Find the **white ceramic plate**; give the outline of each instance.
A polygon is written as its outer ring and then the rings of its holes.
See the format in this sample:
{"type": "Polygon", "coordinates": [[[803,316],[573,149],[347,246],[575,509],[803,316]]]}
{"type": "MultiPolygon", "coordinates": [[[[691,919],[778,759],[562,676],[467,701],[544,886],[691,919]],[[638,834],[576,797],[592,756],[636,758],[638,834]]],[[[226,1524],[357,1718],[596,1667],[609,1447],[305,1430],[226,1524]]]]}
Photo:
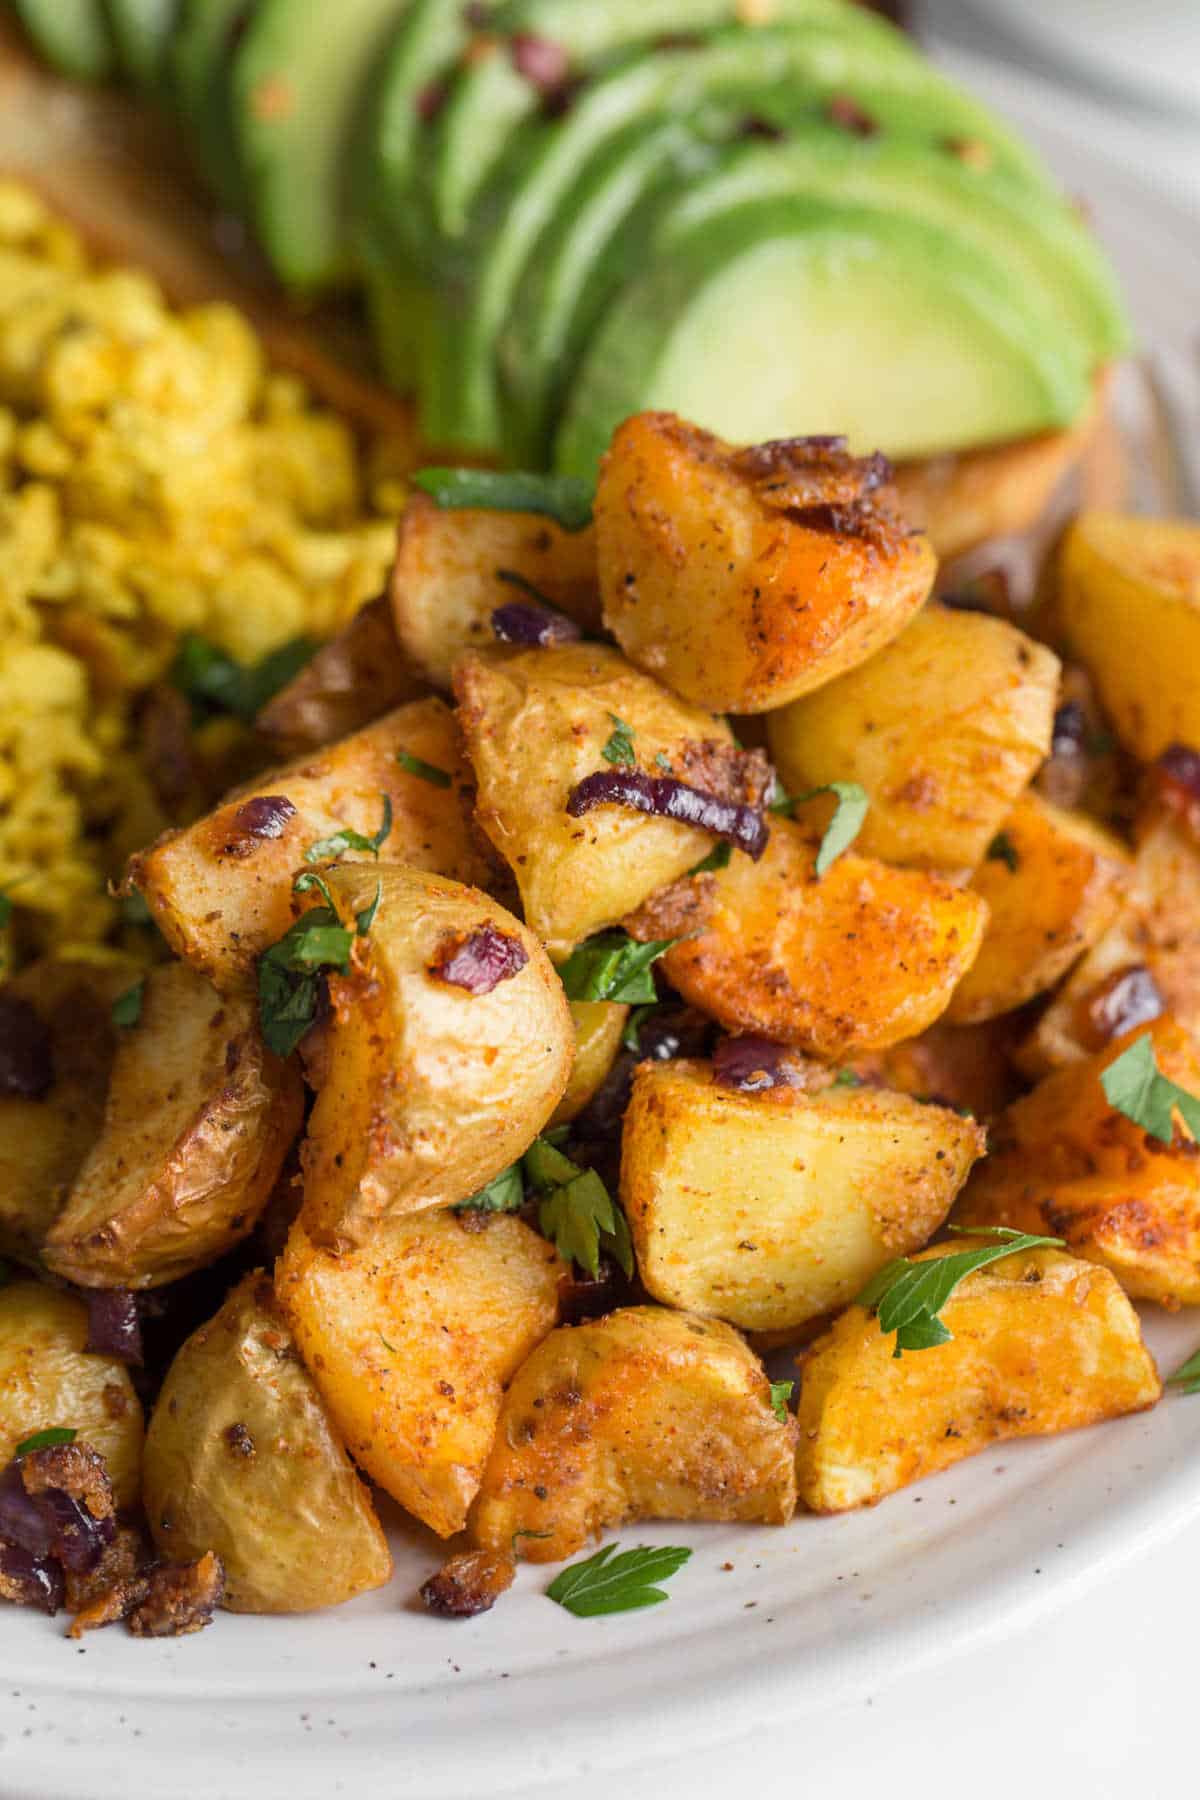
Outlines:
{"type": "MultiPolygon", "coordinates": [[[[118,1629],[68,1644],[59,1622],[0,1607],[0,1791],[7,1800],[122,1800],[139,1792],[208,1800],[327,1800],[336,1793],[418,1800],[530,1794],[589,1769],[646,1767],[656,1754],[675,1754],[875,1691],[891,1675],[1018,1624],[1178,1529],[1200,1511],[1200,1401],[1171,1396],[1154,1413],[1057,1440],[1003,1446],[868,1513],[827,1521],[800,1516],[786,1529],[653,1527],[620,1533],[624,1544],[688,1542],[696,1551],[662,1608],[622,1617],[577,1622],[541,1595],[549,1574],[528,1568],[494,1613],[467,1624],[435,1622],[414,1606],[411,1595],[440,1558],[434,1539],[396,1523],[397,1581],[389,1591],[329,1614],[282,1620],[222,1617],[200,1637],[164,1643],[134,1641],[118,1629]]],[[[1194,220],[1073,139],[1057,105],[1037,104],[1026,85],[968,66],[979,85],[1040,136],[1069,189],[1084,194],[1125,273],[1145,340],[1173,355],[1181,384],[1195,333],[1200,271],[1194,220]]],[[[1148,1316],[1148,1338],[1168,1370],[1200,1340],[1200,1321],[1148,1316]]]]}
{"type": "Polygon", "coordinates": [[[967,10],[987,18],[996,29],[1063,69],[1119,94],[1133,96],[1154,109],[1175,108],[1194,116],[1200,115],[1200,8],[1189,0],[1050,0],[966,0],[967,10]]]}

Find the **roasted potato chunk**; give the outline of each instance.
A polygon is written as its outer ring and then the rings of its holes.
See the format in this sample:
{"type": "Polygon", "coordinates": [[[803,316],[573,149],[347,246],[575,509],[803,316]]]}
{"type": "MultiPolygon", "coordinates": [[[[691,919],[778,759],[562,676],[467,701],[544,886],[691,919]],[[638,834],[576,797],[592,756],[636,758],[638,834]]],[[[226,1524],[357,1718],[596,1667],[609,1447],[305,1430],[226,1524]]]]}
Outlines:
{"type": "Polygon", "coordinates": [[[332,1418],[357,1462],[394,1499],[444,1538],[463,1528],[493,1441],[506,1384],[526,1357],[557,1323],[562,1262],[547,1241],[514,1216],[441,1212],[383,1221],[362,1248],[337,1255],[315,1248],[300,1225],[294,1229],[276,1273],[276,1290],[300,1349],[332,1418]]]}
{"type": "Polygon", "coordinates": [[[303,1098],[299,1074],[265,1049],[250,1001],[220,998],[202,977],[184,964],[166,964],[148,972],[138,1023],[124,1030],[116,1052],[101,1134],[83,1161],[62,1211],[47,1237],[43,1255],[48,1268],[83,1286],[144,1288],[168,1282],[219,1257],[248,1234],[264,1205],[302,1120],[303,1098]]]}
{"type": "Polygon", "coordinates": [[[521,1154],[546,1123],[567,1086],[575,1043],[562,984],[533,934],[485,894],[413,869],[354,865],[328,871],[328,887],[344,919],[351,921],[380,899],[368,936],[359,939],[349,974],[329,977],[330,1017],[324,1026],[316,1079],[319,1090],[303,1152],[305,1227],[315,1242],[328,1247],[362,1242],[383,1217],[461,1202],[479,1190],[521,1154]],[[479,974],[466,966],[479,951],[479,974]]]}
{"type": "Polygon", "coordinates": [[[714,1315],[749,1331],[794,1329],[847,1303],[888,1260],[923,1246],[942,1223],[985,1142],[981,1127],[951,1111],[869,1088],[834,1087],[814,1094],[783,1086],[756,1092],[737,1092],[716,1084],[708,1064],[679,1061],[638,1065],[622,1139],[621,1193],[643,1284],[654,1298],[675,1307],[714,1315]]]}
{"type": "Polygon", "coordinates": [[[929,606],[868,663],[769,718],[770,749],[784,786],[798,794],[834,781],[856,780],[868,793],[872,802],[856,847],[863,853],[900,865],[954,872],[974,869],[1050,748],[1060,664],[1052,652],[1003,621],[981,614],[929,606]]]}
{"type": "Polygon", "coordinates": [[[978,955],[956,990],[944,1017],[954,1024],[978,1023],[1013,1009],[1051,988],[1112,924],[1131,882],[1131,860],[1119,841],[1083,815],[1061,811],[1030,791],[1023,796],[969,885],[988,903],[989,923],[978,955]]]}
{"type": "MultiPolygon", "coordinates": [[[[291,924],[292,878],[311,850],[347,828],[369,839],[381,831],[390,804],[392,826],[379,848],[379,858],[469,881],[487,882],[489,872],[470,826],[471,783],[462,759],[453,716],[441,701],[430,699],[403,707],[359,733],[308,758],[267,774],[191,826],[168,834],[129,862],[129,882],[144,895],[167,942],[223,992],[252,991],[257,957],[283,935],[291,924]]],[[[347,848],[332,853],[347,861],[373,860],[369,851],[347,848]]]]}
{"type": "Polygon", "coordinates": [[[596,539],[605,620],[629,659],[694,704],[718,711],[753,713],[779,707],[855,667],[892,639],[929,595],[937,563],[926,537],[912,533],[886,505],[879,491],[887,470],[878,458],[858,461],[834,446],[799,439],[740,450],[668,413],[643,413],[620,426],[602,466],[596,502],[596,539]]]}
{"type": "Polygon", "coordinates": [[[225,1607],[235,1612],[292,1613],[334,1606],[386,1583],[392,1572],[391,1556],[367,1489],[356,1473],[276,1304],[269,1276],[249,1274],[232,1292],[214,1319],[188,1338],[172,1363],[151,1417],[144,1455],[144,1502],[147,1521],[159,1553],[172,1561],[189,1561],[213,1550],[226,1569],[225,1607]]]}
{"type": "MultiPolygon", "coordinates": [[[[1109,1273],[1053,1250],[1035,1250],[1004,1258],[971,1275],[957,1288],[940,1313],[953,1341],[894,1358],[894,1336],[882,1334],[877,1317],[854,1305],[800,1359],[798,1482],[800,1500],[816,1513],[835,1513],[870,1504],[1007,1438],[1056,1434],[1153,1406],[1161,1394],[1161,1384],[1132,1307],[1109,1273]]],[[[926,1251],[918,1261],[949,1254],[970,1246],[961,1240],[926,1251]]]]}
{"type": "Polygon", "coordinates": [[[255,728],[282,755],[299,757],[320,749],[369,725],[388,712],[424,696],[428,685],[416,674],[396,638],[389,596],[383,595],[365,605],[333,638],[319,647],[304,668],[257,714],[255,728]]]}
{"type": "Polygon", "coordinates": [[[471,1537],[484,1548],[515,1552],[532,1561],[548,1562],[569,1556],[606,1528],[646,1517],[786,1523],[794,1509],[794,1423],[775,1417],[764,1370],[738,1334],[722,1322],[652,1307],[634,1307],[551,1333],[524,1363],[508,1389],[499,1428],[470,1522],[471,1537]]]}
{"type": "Polygon", "coordinates": [[[434,686],[448,690],[454,665],[464,651],[494,643],[491,614],[505,604],[526,597],[529,586],[590,633],[600,626],[594,530],[567,533],[551,520],[531,514],[466,509],[442,510],[424,494],[413,494],[402,516],[390,593],[397,639],[414,667],[434,686]]]}
{"type": "Polygon", "coordinates": [[[27,1280],[0,1287],[0,1468],[8,1463],[17,1445],[44,1428],[67,1427],[104,1458],[118,1506],[135,1506],[140,1492],[143,1437],[143,1412],[126,1367],[114,1358],[86,1351],[88,1315],[86,1306],[76,1297],[27,1280]]]}
{"type": "Polygon", "coordinates": [[[609,925],[708,855],[713,839],[692,827],[610,804],[575,819],[566,812],[571,791],[586,777],[610,767],[603,750],[623,723],[638,767],[652,775],[667,765],[680,780],[702,786],[738,763],[726,723],[685,705],[606,646],[581,644],[490,658],[466,655],[454,673],[460,720],[478,785],[478,821],[514,870],[528,923],[556,957],[566,955],[580,940],[609,925]]]}
{"type": "Polygon", "coordinates": [[[1095,681],[1108,716],[1125,746],[1143,761],[1151,761],[1173,742],[1200,745],[1200,527],[1194,523],[1096,512],[1080,515],[1066,535],[1059,555],[1054,621],[1095,681]]]}
{"type": "Polygon", "coordinates": [[[1165,1016],[1118,1039],[1108,1050],[1058,1070],[1010,1107],[994,1127],[993,1150],[965,1190],[954,1215],[965,1226],[999,1225],[1063,1238],[1074,1255],[1108,1266],[1131,1297],[1161,1301],[1168,1306],[1200,1304],[1200,1156],[1190,1135],[1177,1126],[1173,1144],[1162,1144],[1109,1105],[1100,1078],[1103,1072],[1143,1031],[1151,1037],[1160,1071],[1189,1092],[1200,1094],[1200,1050],[1175,1021],[1165,1016]]]}
{"type": "Polygon", "coordinates": [[[1002,1017],[980,1025],[954,1026],[940,1021],[918,1037],[902,1042],[880,1056],[855,1060],[855,1072],[866,1080],[921,1100],[966,1112],[985,1122],[1001,1111],[1021,1090],[1022,1085],[1013,1067],[1012,1054],[1019,1037],[1019,1026],[1012,1018],[1002,1017]]]}
{"type": "Polygon", "coordinates": [[[905,871],[847,852],[818,879],[814,871],[821,837],[797,822],[774,820],[766,853],[757,864],[736,853],[724,870],[677,884],[625,921],[626,929],[640,941],[683,939],[661,959],[664,973],[683,997],[732,1031],[755,1033],[793,1045],[829,1061],[890,1046],[921,1032],[939,1016],[978,952],[988,914],[985,901],[924,871],[905,871]]]}
{"type": "Polygon", "coordinates": [[[552,1125],[568,1123],[583,1111],[605,1080],[620,1050],[630,1009],[627,1005],[605,1002],[571,1002],[570,1010],[575,1036],[575,1056],[567,1088],[552,1118],[552,1125]]]}

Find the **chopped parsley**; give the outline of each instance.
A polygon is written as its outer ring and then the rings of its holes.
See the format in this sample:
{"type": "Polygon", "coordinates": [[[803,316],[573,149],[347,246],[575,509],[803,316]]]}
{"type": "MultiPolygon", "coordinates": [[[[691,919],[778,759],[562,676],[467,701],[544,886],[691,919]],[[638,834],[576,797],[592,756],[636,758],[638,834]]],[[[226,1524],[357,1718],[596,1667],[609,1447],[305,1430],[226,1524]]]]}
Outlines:
{"type": "Polygon", "coordinates": [[[666,754],[661,750],[655,753],[654,763],[657,768],[662,772],[669,775],[673,772],[670,760],[666,754]]]}
{"type": "Polygon", "coordinates": [[[496,1176],[481,1190],[453,1208],[455,1212],[475,1211],[491,1213],[503,1213],[516,1211],[523,1205],[525,1196],[520,1162],[511,1165],[496,1176]]]}
{"type": "Polygon", "coordinates": [[[1197,1351],[1168,1378],[1169,1385],[1180,1385],[1185,1395],[1193,1395],[1200,1392],[1200,1351],[1197,1351]]]}
{"type": "Polygon", "coordinates": [[[319,647],[314,640],[298,636],[253,665],[242,664],[198,634],[188,633],[181,639],[168,679],[190,700],[194,724],[224,713],[251,724],[260,710],[298,674],[319,647]]]}
{"type": "Polygon", "coordinates": [[[782,1423],[786,1423],[789,1416],[787,1405],[794,1390],[795,1383],[789,1380],[770,1383],[770,1405],[777,1419],[782,1423]]]}
{"type": "Polygon", "coordinates": [[[629,1277],[633,1272],[633,1257],[626,1219],[595,1170],[580,1168],[558,1148],[539,1137],[521,1159],[525,1178],[540,1198],[539,1229],[555,1246],[565,1261],[577,1263],[594,1278],[599,1275],[599,1260],[602,1250],[614,1258],[629,1277]]]}
{"type": "Polygon", "coordinates": [[[11,921],[14,905],[13,901],[6,892],[0,891],[0,930],[5,929],[11,921]]]}
{"type": "Polygon", "coordinates": [[[861,831],[870,806],[870,796],[859,783],[838,781],[822,785],[795,796],[778,793],[768,809],[772,812],[792,817],[797,807],[822,795],[832,795],[836,801],[835,810],[821,842],[816,861],[816,874],[819,880],[857,838],[861,831]]]}
{"type": "Polygon", "coordinates": [[[681,940],[677,939],[639,943],[620,930],[598,934],[581,945],[557,968],[569,1001],[602,1001],[640,1005],[656,1001],[658,996],[651,971],[652,964],[681,940]]]}
{"type": "Polygon", "coordinates": [[[657,1002],[652,1002],[635,1007],[627,1019],[622,1035],[622,1043],[625,1048],[636,1055],[640,1053],[640,1034],[641,1028],[646,1019],[658,1010],[657,1002]]]}
{"type": "Polygon", "coordinates": [[[609,713],[608,717],[615,727],[601,750],[601,754],[607,762],[614,765],[631,767],[636,765],[636,755],[632,729],[615,714],[609,713]]]}
{"type": "Polygon", "coordinates": [[[335,859],[347,851],[356,851],[370,854],[377,859],[382,846],[391,832],[393,820],[393,809],[390,797],[385,794],[383,798],[383,819],[379,831],[372,837],[367,837],[353,829],[342,828],[329,837],[315,841],[305,852],[305,862],[314,863],[335,859]]]}
{"type": "Polygon", "coordinates": [[[1200,1100],[1159,1072],[1151,1037],[1144,1034],[1103,1071],[1100,1081],[1110,1105],[1161,1142],[1171,1144],[1174,1136],[1174,1112],[1178,1110],[1193,1137],[1200,1140],[1200,1100]]]}
{"type": "Polygon", "coordinates": [[[405,772],[440,788],[449,789],[452,785],[452,777],[450,773],[405,750],[400,750],[396,756],[396,762],[405,772]]]}
{"type": "Polygon", "coordinates": [[[642,1547],[618,1554],[619,1545],[612,1543],[590,1557],[563,1570],[546,1589],[547,1596],[577,1617],[591,1617],[646,1608],[664,1602],[669,1596],[656,1584],[670,1579],[689,1561],[692,1551],[682,1547],[642,1547]]]}
{"type": "Polygon", "coordinates": [[[382,884],[378,884],[372,904],[357,915],[355,932],[343,925],[328,887],[320,876],[312,872],[299,875],[293,885],[296,893],[320,890],[327,904],[307,910],[277,943],[258,959],[259,1020],[265,1041],[273,1052],[283,1058],[291,1054],[317,1019],[323,976],[329,972],[348,973],[354,938],[367,936],[381,900],[382,884]]]}
{"type": "Polygon", "coordinates": [[[29,1436],[17,1444],[13,1452],[14,1459],[20,1459],[26,1455],[40,1450],[70,1445],[74,1443],[78,1434],[75,1428],[52,1427],[41,1430],[29,1436]]]}
{"type": "Polygon", "coordinates": [[[832,1084],[834,1088],[842,1088],[855,1089],[864,1085],[861,1077],[852,1068],[842,1068],[836,1075],[832,1084]]]}
{"type": "Polygon", "coordinates": [[[529,513],[552,518],[565,532],[576,533],[587,527],[592,521],[594,490],[591,484],[574,476],[433,467],[416,472],[411,478],[412,485],[428,495],[440,509],[470,509],[529,513]]]}
{"type": "Polygon", "coordinates": [[[986,855],[988,861],[1002,861],[1012,873],[1016,873],[1020,866],[1020,855],[1010,836],[1002,831],[995,836],[988,848],[986,855]]]}
{"type": "Polygon", "coordinates": [[[140,1020],[143,1003],[145,982],[144,977],[125,991],[112,1003],[111,1014],[113,1024],[120,1028],[134,1027],[140,1020]]]}
{"type": "Polygon", "coordinates": [[[726,841],[717,844],[709,854],[687,872],[690,877],[712,872],[720,872],[729,866],[732,855],[732,846],[726,841]]]}
{"type": "Polygon", "coordinates": [[[881,1268],[856,1298],[856,1303],[876,1313],[882,1333],[897,1333],[893,1357],[899,1359],[904,1352],[934,1348],[953,1339],[939,1315],[955,1290],[972,1273],[1000,1259],[1032,1249],[1066,1247],[1061,1239],[1027,1235],[1005,1227],[969,1228],[969,1235],[997,1239],[992,1244],[924,1261],[900,1258],[881,1268]]]}

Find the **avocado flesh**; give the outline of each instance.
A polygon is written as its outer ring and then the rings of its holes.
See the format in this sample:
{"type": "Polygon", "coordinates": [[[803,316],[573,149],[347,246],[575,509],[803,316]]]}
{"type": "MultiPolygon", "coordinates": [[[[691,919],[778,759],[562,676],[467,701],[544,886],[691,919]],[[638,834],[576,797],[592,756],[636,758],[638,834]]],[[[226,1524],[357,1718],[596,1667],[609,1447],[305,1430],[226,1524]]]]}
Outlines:
{"type": "Polygon", "coordinates": [[[100,0],[13,0],[14,8],[35,48],[57,72],[73,78],[88,81],[101,81],[113,72],[115,65],[115,47],[100,0]]]}
{"type": "Polygon", "coordinates": [[[363,99],[408,0],[346,0],[317,8],[308,0],[262,0],[234,54],[231,69],[231,93],[237,151],[244,174],[255,233],[279,276],[289,287],[310,292],[346,278],[352,265],[346,229],[346,191],[363,99]]]}
{"type": "Polygon", "coordinates": [[[148,92],[156,92],[159,86],[167,48],[179,9],[177,0],[106,0],[108,19],[121,68],[139,87],[148,92]]]}
{"type": "Polygon", "coordinates": [[[584,359],[556,444],[556,467],[592,478],[613,431],[624,418],[643,409],[672,409],[737,442],[819,433],[845,433],[856,450],[881,449],[893,457],[917,457],[1004,441],[1071,424],[1087,405],[1087,379],[1077,360],[1044,341],[1019,284],[984,253],[917,219],[800,198],[775,198],[748,204],[680,239],[613,306],[584,359]]]}
{"type": "Polygon", "coordinates": [[[429,434],[440,442],[494,454],[502,440],[493,351],[511,308],[520,278],[575,181],[614,133],[653,113],[688,117],[707,105],[738,103],[756,115],[787,120],[808,94],[814,105],[866,85],[908,95],[915,106],[923,103],[947,134],[969,135],[993,146],[997,161],[1042,180],[1039,164],[984,108],[961,93],[900,41],[881,50],[852,31],[816,26],[716,33],[702,48],[636,55],[583,93],[561,121],[524,127],[505,164],[475,212],[471,236],[456,265],[429,270],[429,281],[440,297],[431,339],[422,345],[422,402],[429,434]]]}
{"type": "Polygon", "coordinates": [[[192,155],[200,173],[222,205],[231,212],[244,213],[245,195],[234,146],[227,77],[228,66],[237,31],[253,9],[253,0],[185,0],[166,57],[166,86],[184,125],[192,155]]]}

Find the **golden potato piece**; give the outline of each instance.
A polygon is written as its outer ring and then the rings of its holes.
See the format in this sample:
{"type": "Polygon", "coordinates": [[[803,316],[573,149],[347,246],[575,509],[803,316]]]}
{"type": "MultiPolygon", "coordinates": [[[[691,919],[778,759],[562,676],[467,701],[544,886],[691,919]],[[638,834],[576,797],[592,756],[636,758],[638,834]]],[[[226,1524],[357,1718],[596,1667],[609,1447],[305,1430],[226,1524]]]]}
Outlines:
{"type": "Polygon", "coordinates": [[[770,750],[787,791],[799,794],[832,781],[855,780],[869,792],[871,805],[857,845],[861,853],[901,865],[955,872],[974,869],[1050,748],[1060,666],[1053,653],[1001,619],[930,605],[869,662],[769,719],[770,750]]]}
{"type": "Polygon", "coordinates": [[[192,1560],[212,1550],[220,1556],[226,1572],[225,1607],[235,1612],[294,1613],[334,1606],[387,1583],[392,1571],[390,1554],[367,1489],[355,1472],[274,1300],[270,1278],[250,1274],[234,1290],[214,1319],[187,1339],[169,1370],[149,1424],[144,1457],[144,1506],[151,1533],[162,1556],[174,1562],[192,1560]]]}
{"type": "Polygon", "coordinates": [[[683,704],[607,646],[581,644],[490,658],[466,655],[454,673],[460,720],[478,785],[478,821],[516,875],[527,921],[556,958],[567,954],[580,940],[609,925],[704,858],[712,848],[711,836],[682,824],[609,804],[576,819],[566,812],[571,791],[586,777],[611,766],[602,753],[619,725],[625,723],[638,766],[651,775],[662,772],[663,761],[680,780],[702,787],[733,743],[726,723],[683,704]]]}
{"type": "MultiPolygon", "coordinates": [[[[292,880],[311,849],[346,828],[372,839],[385,823],[385,800],[392,806],[392,824],[378,857],[470,881],[487,881],[489,871],[470,829],[471,783],[462,758],[452,714],[440,700],[431,699],[400,708],[368,728],[307,758],[264,775],[195,824],[166,835],[130,861],[128,879],[145,897],[167,942],[223,992],[252,991],[257,957],[284,934],[291,923],[292,880]]],[[[335,853],[344,861],[373,860],[368,852],[349,848],[335,853]]]]}
{"type": "Polygon", "coordinates": [[[413,869],[353,865],[328,871],[328,886],[342,917],[351,921],[381,897],[368,936],[358,940],[350,974],[329,977],[330,1011],[314,1077],[319,1090],[303,1152],[305,1227],[315,1242],[335,1247],[363,1241],[383,1217],[461,1202],[478,1191],[519,1156],[547,1122],[567,1086],[575,1044],[561,981],[532,933],[485,894],[413,869]],[[505,957],[507,970],[487,992],[438,973],[450,957],[469,956],[472,943],[505,957]]]}
{"type": "Polygon", "coordinates": [[[911,533],[881,502],[878,464],[797,441],[738,449],[668,413],[642,413],[619,427],[602,467],[596,502],[596,539],[605,622],[630,660],[695,704],[717,711],[753,713],[784,705],[861,663],[893,638],[929,595],[937,562],[924,535],[911,533]]]}
{"type": "MultiPolygon", "coordinates": [[[[894,1358],[894,1335],[884,1335],[875,1316],[854,1305],[800,1359],[798,1486],[801,1501],[816,1513],[835,1513],[870,1504],[1005,1439],[1058,1433],[1151,1407],[1161,1396],[1161,1384],[1132,1307],[1108,1272],[1050,1249],[1007,1256],[969,1277],[956,1289],[940,1315],[953,1341],[894,1358]]],[[[962,1239],[927,1251],[918,1261],[950,1254],[971,1246],[962,1239]]]]}
{"type": "Polygon", "coordinates": [[[679,883],[625,921],[626,929],[641,942],[683,938],[661,961],[666,977],[687,1001],[713,1016],[729,1031],[755,1033],[793,1045],[829,1061],[890,1046],[921,1032],[944,1011],[952,991],[976,957],[988,915],[985,901],[926,872],[898,870],[850,852],[840,857],[819,880],[814,873],[820,836],[793,821],[774,820],[767,851],[757,864],[736,853],[725,870],[679,883]]]}
{"type": "Polygon", "coordinates": [[[413,494],[402,516],[390,592],[397,639],[414,667],[435,687],[449,689],[454,665],[464,651],[495,643],[490,617],[497,608],[528,597],[524,582],[587,631],[595,631],[601,623],[594,530],[567,533],[551,520],[531,514],[467,509],[442,510],[424,494],[413,494]]]}
{"type": "Polygon", "coordinates": [[[80,1439],[104,1457],[118,1507],[135,1506],[140,1492],[143,1437],[143,1412],[126,1367],[114,1358],[84,1351],[88,1336],[88,1310],[79,1298],[31,1281],[19,1281],[0,1288],[0,1468],[8,1463],[17,1445],[39,1431],[56,1426],[74,1429],[80,1439]]]}
{"type": "Polygon", "coordinates": [[[620,1050],[630,1008],[622,1004],[606,1002],[570,1002],[570,1009],[575,1035],[575,1056],[567,1088],[551,1120],[554,1126],[570,1122],[584,1110],[605,1080],[620,1050]]]}
{"type": "Polygon", "coordinates": [[[1096,512],[1080,515],[1065,537],[1059,556],[1055,619],[1072,648],[1091,673],[1116,732],[1128,749],[1145,762],[1155,759],[1173,741],[1200,746],[1200,526],[1194,523],[1096,512]]]}
{"type": "Polygon", "coordinates": [[[944,1017],[957,1024],[978,1023],[1013,1009],[1051,988],[1112,924],[1131,882],[1131,859],[1118,840],[1082,814],[1061,811],[1030,791],[1023,795],[969,885],[987,902],[990,918],[979,954],[956,990],[944,1017]]]}
{"type": "Polygon", "coordinates": [[[302,1120],[303,1098],[299,1074],[272,1055],[262,1042],[251,1001],[221,998],[188,965],[167,963],[148,972],[139,1021],[124,1031],[114,1061],[102,1132],[78,1172],[67,1202],[45,1241],[44,1260],[53,1271],[84,1286],[144,1288],[168,1282],[219,1257],[248,1234],[264,1205],[302,1120]]]}
{"type": "Polygon", "coordinates": [[[892,1258],[923,1246],[942,1223],[986,1140],[980,1126],[948,1110],[870,1088],[835,1087],[811,1094],[785,1087],[742,1093],[716,1084],[709,1064],[678,1061],[638,1065],[622,1138],[621,1193],[643,1284],[654,1298],[672,1306],[719,1317],[748,1331],[779,1331],[797,1327],[845,1304],[892,1258]]]}
{"type": "Polygon", "coordinates": [[[1007,1110],[994,1128],[992,1153],[974,1175],[956,1207],[955,1220],[966,1225],[1000,1225],[1063,1238],[1074,1254],[1109,1267],[1131,1297],[1161,1301],[1168,1306],[1200,1304],[1200,1157],[1191,1136],[1177,1127],[1174,1143],[1166,1146],[1109,1105],[1099,1077],[1143,1033],[1152,1039],[1160,1072],[1189,1092],[1200,1096],[1200,1049],[1172,1018],[1164,1017],[1124,1035],[1105,1051],[1057,1070],[1007,1110]]]}
{"type": "Polygon", "coordinates": [[[427,693],[427,685],[416,673],[397,642],[389,597],[383,595],[365,605],[334,637],[320,647],[302,670],[256,715],[255,726],[280,755],[297,757],[311,753],[366,727],[390,711],[427,693]]]}
{"type": "Polygon", "coordinates": [[[776,1418],[763,1369],[737,1332],[718,1321],[653,1307],[625,1308],[588,1324],[557,1329],[527,1359],[509,1387],[497,1436],[469,1524],[473,1541],[488,1549],[512,1551],[537,1563],[569,1557],[604,1529],[644,1518],[785,1523],[794,1513],[794,1423],[776,1418]]]}
{"type": "Polygon", "coordinates": [[[294,1228],[276,1273],[276,1291],[309,1370],[347,1447],[361,1467],[399,1503],[444,1538],[463,1528],[493,1442],[506,1384],[526,1357],[558,1322],[558,1287],[565,1268],[549,1243],[516,1217],[443,1211],[383,1221],[363,1247],[338,1256],[314,1247],[301,1226],[294,1228]]]}

